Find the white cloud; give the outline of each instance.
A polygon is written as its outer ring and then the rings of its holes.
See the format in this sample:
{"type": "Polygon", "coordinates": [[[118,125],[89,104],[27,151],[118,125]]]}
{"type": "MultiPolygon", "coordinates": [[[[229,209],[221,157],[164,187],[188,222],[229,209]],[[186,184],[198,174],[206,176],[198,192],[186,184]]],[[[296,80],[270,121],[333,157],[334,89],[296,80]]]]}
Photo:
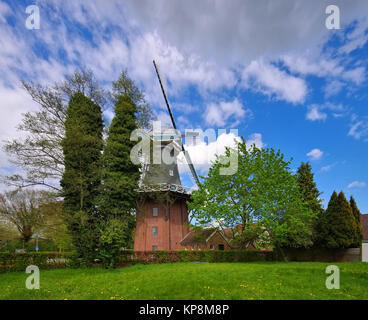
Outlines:
{"type": "Polygon", "coordinates": [[[356,115],[354,114],[351,121],[350,128],[348,134],[348,136],[352,136],[354,138],[358,140],[363,137],[366,137],[368,134],[368,120],[365,118],[360,118],[356,115]]]}
{"type": "MultiPolygon", "coordinates": [[[[203,141],[194,145],[185,145],[186,150],[188,151],[191,159],[196,169],[204,173],[208,170],[212,162],[216,159],[216,155],[220,155],[225,153],[225,147],[235,147],[235,141],[240,141],[240,138],[236,136],[232,133],[224,133],[217,137],[216,141],[211,142],[207,143],[203,141]]],[[[264,142],[262,140],[262,135],[259,133],[252,133],[246,141],[249,147],[254,144],[259,148],[261,148],[264,146],[264,142]]],[[[183,154],[181,152],[178,157],[178,162],[180,172],[189,172],[187,164],[183,154]]]]}
{"type": "Polygon", "coordinates": [[[262,134],[258,133],[252,133],[254,134],[250,135],[246,141],[247,145],[247,147],[250,147],[254,145],[258,148],[260,149],[264,147],[265,145],[263,141],[262,140],[262,134]]]}
{"type": "Polygon", "coordinates": [[[356,181],[351,182],[348,186],[349,190],[351,188],[362,188],[366,187],[366,183],[364,182],[356,181]]]}
{"type": "Polygon", "coordinates": [[[312,105],[309,109],[306,115],[306,119],[313,121],[321,120],[325,120],[327,118],[327,114],[319,111],[318,106],[314,105],[312,105]]]}
{"type": "Polygon", "coordinates": [[[9,14],[10,14],[11,11],[9,7],[6,3],[2,2],[0,2],[0,22],[5,23],[6,21],[5,17],[9,14]]]}
{"type": "MultiPolygon", "coordinates": [[[[324,27],[326,16],[325,11],[328,1],[305,1],[301,0],[277,1],[272,1],[235,0],[231,1],[215,0],[211,2],[192,0],[183,1],[179,0],[166,1],[162,0],[154,1],[127,1],[126,5],[137,23],[141,23],[144,30],[158,30],[164,40],[176,45],[179,50],[198,54],[207,59],[216,59],[217,63],[222,64],[243,61],[245,65],[261,56],[268,57],[280,56],[286,52],[295,51],[301,55],[308,51],[320,51],[319,45],[331,35],[331,31],[324,27]]],[[[368,3],[364,0],[345,2],[339,0],[339,5],[343,26],[355,19],[359,21],[365,16],[368,9],[368,3]]]]}
{"type": "Polygon", "coordinates": [[[327,118],[327,113],[321,110],[325,110],[329,111],[334,118],[342,117],[347,115],[349,110],[350,109],[342,104],[335,104],[328,102],[327,102],[323,104],[313,104],[308,107],[308,111],[306,115],[306,119],[311,121],[326,120],[327,118]]]}
{"type": "Polygon", "coordinates": [[[339,60],[335,59],[330,59],[322,58],[319,56],[302,56],[289,54],[282,57],[282,60],[287,67],[291,70],[291,72],[303,75],[315,75],[320,77],[329,76],[334,76],[339,75],[344,71],[344,67],[341,64],[339,60]]]}
{"type": "Polygon", "coordinates": [[[325,98],[328,98],[337,95],[341,90],[344,86],[344,83],[340,81],[336,80],[332,80],[334,81],[329,81],[324,88],[325,96],[325,98]]]}
{"type": "Polygon", "coordinates": [[[363,47],[368,40],[368,34],[366,34],[366,30],[368,27],[368,19],[365,15],[358,23],[357,22],[355,28],[349,33],[346,35],[347,40],[346,44],[339,49],[339,52],[344,54],[348,54],[355,50],[363,47]]]}
{"type": "Polygon", "coordinates": [[[363,67],[357,67],[357,68],[345,71],[342,75],[342,78],[348,81],[352,81],[353,82],[357,85],[361,84],[365,79],[365,68],[363,67]]]}
{"type": "Polygon", "coordinates": [[[352,68],[346,65],[347,64],[346,59],[339,57],[329,58],[324,57],[325,53],[319,53],[312,56],[305,55],[303,56],[290,54],[282,57],[281,59],[291,72],[306,76],[308,75],[312,75],[329,79],[325,88],[326,94],[331,95],[338,93],[341,89],[343,85],[348,85],[352,83],[358,85],[364,81],[366,72],[364,67],[360,66],[355,68],[352,68]],[[347,83],[341,82],[341,80],[347,83]]]}
{"type": "Polygon", "coordinates": [[[267,95],[274,96],[279,100],[285,100],[291,103],[302,103],[307,95],[307,86],[304,80],[288,74],[272,65],[261,61],[252,61],[244,70],[242,74],[242,82],[244,87],[261,92],[267,95]]]}
{"type": "MultiPolygon", "coordinates": [[[[36,110],[36,105],[24,91],[18,88],[16,89],[12,89],[3,87],[0,82],[0,108],[1,112],[0,127],[0,140],[2,144],[4,140],[9,140],[22,137],[23,133],[17,130],[16,128],[19,124],[22,118],[22,113],[33,110],[36,110]]],[[[6,167],[9,166],[8,155],[1,149],[0,154],[0,166],[6,167]]]]}
{"type": "Polygon", "coordinates": [[[323,172],[327,172],[331,170],[333,166],[334,165],[325,165],[327,166],[323,166],[320,171],[323,172]]]}
{"type": "Polygon", "coordinates": [[[323,155],[323,151],[319,150],[321,149],[314,148],[316,149],[313,149],[309,152],[307,154],[308,158],[309,156],[311,160],[319,160],[321,159],[323,155]]]}
{"type": "Polygon", "coordinates": [[[223,101],[217,104],[215,103],[211,103],[207,105],[205,113],[203,117],[208,125],[223,126],[228,123],[231,118],[233,122],[231,127],[235,127],[239,124],[241,120],[247,116],[248,118],[252,116],[252,113],[250,109],[244,109],[243,105],[240,102],[236,97],[233,101],[227,102],[223,101]]]}

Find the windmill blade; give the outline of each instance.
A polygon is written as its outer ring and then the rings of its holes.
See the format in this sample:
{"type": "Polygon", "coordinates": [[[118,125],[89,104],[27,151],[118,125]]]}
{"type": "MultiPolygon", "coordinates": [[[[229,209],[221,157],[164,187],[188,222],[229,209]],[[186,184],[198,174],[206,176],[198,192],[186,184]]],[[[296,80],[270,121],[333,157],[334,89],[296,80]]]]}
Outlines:
{"type": "MultiPolygon", "coordinates": [[[[164,98],[167,107],[172,123],[174,129],[177,130],[177,127],[172,113],[169,104],[163,85],[161,79],[158,69],[158,68],[154,60],[153,61],[153,62],[155,69],[159,82],[164,98]]],[[[184,145],[183,143],[181,144],[183,153],[190,169],[192,175],[199,188],[200,185],[200,181],[192,162],[188,152],[184,149],[184,145]]]]}
{"type": "Polygon", "coordinates": [[[184,149],[184,145],[182,143],[182,149],[184,154],[189,167],[193,177],[195,181],[199,188],[200,184],[199,178],[198,176],[195,169],[190,157],[189,153],[184,149]]]}

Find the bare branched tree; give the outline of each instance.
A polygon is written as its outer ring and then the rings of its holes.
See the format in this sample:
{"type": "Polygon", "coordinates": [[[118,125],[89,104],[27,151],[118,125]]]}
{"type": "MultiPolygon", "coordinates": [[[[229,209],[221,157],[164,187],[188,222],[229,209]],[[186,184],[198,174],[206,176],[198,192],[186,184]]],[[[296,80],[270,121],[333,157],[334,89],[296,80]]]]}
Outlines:
{"type": "Polygon", "coordinates": [[[26,190],[17,190],[4,193],[0,195],[0,218],[6,222],[4,223],[9,223],[16,227],[20,234],[22,239],[26,242],[30,240],[32,236],[43,223],[43,214],[40,207],[44,199],[43,193],[35,190],[28,189],[26,190]]]}
{"type": "Polygon", "coordinates": [[[22,85],[31,97],[40,107],[38,111],[25,113],[21,122],[17,129],[25,133],[25,138],[5,141],[4,150],[9,154],[11,163],[22,169],[23,175],[17,174],[5,177],[1,180],[9,185],[20,187],[25,187],[37,185],[41,185],[52,189],[56,191],[60,191],[59,182],[64,170],[63,155],[61,142],[65,134],[64,125],[69,98],[76,92],[81,92],[100,105],[105,103],[105,93],[98,85],[91,71],[81,70],[75,71],[72,76],[67,77],[63,83],[54,85],[53,87],[43,86],[30,82],[22,81],[22,85]]]}
{"type": "Polygon", "coordinates": [[[137,119],[141,128],[149,128],[151,121],[154,117],[151,109],[146,101],[142,92],[128,76],[126,69],[122,72],[118,80],[113,83],[113,89],[111,93],[107,93],[101,88],[90,70],[81,69],[74,72],[73,76],[68,76],[64,82],[50,86],[43,86],[30,82],[22,81],[22,86],[39,106],[39,110],[25,113],[17,129],[24,133],[24,138],[5,141],[3,148],[10,157],[10,162],[22,170],[23,174],[16,174],[4,177],[0,180],[8,185],[17,187],[44,186],[57,192],[61,191],[59,183],[64,171],[64,162],[61,142],[65,134],[64,126],[69,99],[75,92],[81,92],[93,101],[102,107],[111,99],[112,103],[119,95],[129,95],[138,108],[137,119]]]}

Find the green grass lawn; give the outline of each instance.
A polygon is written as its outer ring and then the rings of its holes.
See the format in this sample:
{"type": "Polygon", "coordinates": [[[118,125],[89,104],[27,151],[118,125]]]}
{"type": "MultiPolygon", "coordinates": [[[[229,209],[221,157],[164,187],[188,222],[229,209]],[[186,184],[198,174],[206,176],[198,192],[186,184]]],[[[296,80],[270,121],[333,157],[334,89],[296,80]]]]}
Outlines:
{"type": "Polygon", "coordinates": [[[41,271],[40,284],[40,290],[29,290],[25,288],[26,273],[8,273],[0,274],[0,300],[9,299],[177,299],[347,299],[368,299],[368,263],[333,263],[340,267],[340,290],[328,290],[325,286],[326,277],[325,270],[328,263],[278,263],[268,262],[266,263],[183,263],[144,265],[137,265],[114,270],[94,269],[58,269],[41,271]]]}

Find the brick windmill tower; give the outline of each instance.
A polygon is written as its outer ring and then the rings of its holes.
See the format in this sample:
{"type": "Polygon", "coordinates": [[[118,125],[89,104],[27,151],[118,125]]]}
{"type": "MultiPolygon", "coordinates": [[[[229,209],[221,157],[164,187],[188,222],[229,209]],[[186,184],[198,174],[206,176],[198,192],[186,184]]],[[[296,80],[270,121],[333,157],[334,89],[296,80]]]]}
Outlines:
{"type": "Polygon", "coordinates": [[[172,122],[173,128],[167,129],[162,132],[155,132],[149,137],[150,141],[150,145],[161,153],[161,161],[157,164],[148,164],[143,166],[142,178],[138,192],[140,193],[140,200],[136,212],[136,227],[134,239],[134,251],[165,250],[179,250],[185,248],[179,243],[189,231],[188,218],[188,208],[186,202],[190,199],[190,195],[187,191],[181,184],[177,163],[177,156],[182,151],[190,168],[192,175],[199,186],[199,180],[193,165],[188,154],[185,150],[176,126],[162,83],[155,61],[153,61],[158,78],[168,110],[172,122]],[[165,155],[168,160],[170,161],[165,161],[165,155]]]}

